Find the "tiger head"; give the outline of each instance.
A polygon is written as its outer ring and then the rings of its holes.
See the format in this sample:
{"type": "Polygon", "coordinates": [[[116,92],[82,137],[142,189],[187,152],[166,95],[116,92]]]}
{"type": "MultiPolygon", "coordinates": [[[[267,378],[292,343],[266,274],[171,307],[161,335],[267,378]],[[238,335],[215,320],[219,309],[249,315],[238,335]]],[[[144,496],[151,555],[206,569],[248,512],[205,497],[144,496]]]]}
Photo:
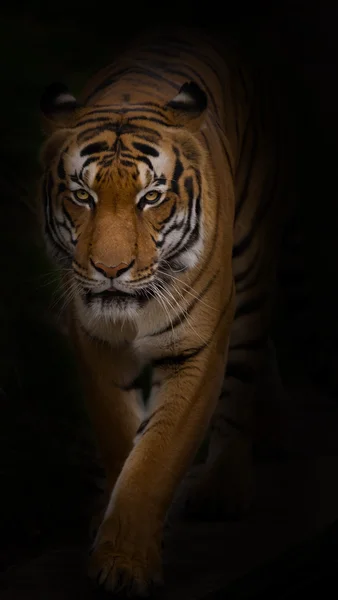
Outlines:
{"type": "Polygon", "coordinates": [[[73,285],[75,304],[88,317],[92,316],[113,319],[138,316],[143,307],[170,282],[170,273],[188,271],[196,266],[204,245],[203,199],[206,183],[202,174],[208,171],[205,165],[208,158],[196,134],[200,127],[207,107],[207,96],[195,83],[185,83],[174,99],[162,107],[154,103],[81,106],[62,84],[54,84],[47,89],[41,100],[43,124],[48,136],[42,150],[41,157],[44,173],[42,180],[43,216],[44,231],[48,249],[61,268],[66,270],[73,285]]]}

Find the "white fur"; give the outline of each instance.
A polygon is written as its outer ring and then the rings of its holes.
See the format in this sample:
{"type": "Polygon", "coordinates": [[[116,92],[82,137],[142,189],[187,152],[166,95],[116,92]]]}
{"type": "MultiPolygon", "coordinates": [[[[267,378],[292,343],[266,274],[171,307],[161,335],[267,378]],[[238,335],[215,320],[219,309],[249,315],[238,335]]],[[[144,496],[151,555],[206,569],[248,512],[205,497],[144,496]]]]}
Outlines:
{"type": "Polygon", "coordinates": [[[181,92],[174,98],[174,102],[182,103],[187,105],[190,106],[196,103],[193,97],[189,94],[185,92],[181,92]]]}
{"type": "Polygon", "coordinates": [[[165,174],[169,163],[170,163],[170,156],[164,151],[162,151],[158,157],[151,157],[151,161],[155,170],[156,174],[160,176],[162,173],[165,174]]]}
{"type": "Polygon", "coordinates": [[[151,172],[147,166],[147,165],[141,162],[138,162],[138,164],[139,178],[143,188],[145,188],[146,187],[149,180],[149,175],[151,172]]]}
{"type": "MultiPolygon", "coordinates": [[[[80,173],[81,170],[84,163],[87,160],[88,156],[80,157],[80,150],[75,153],[65,155],[66,171],[69,173],[80,173]]],[[[90,192],[94,197],[94,194],[91,189],[94,182],[97,171],[97,166],[95,161],[85,168],[83,175],[83,188],[90,192]]],[[[71,181],[70,186],[71,189],[75,189],[79,187],[79,185],[71,181]]]]}
{"type": "Polygon", "coordinates": [[[122,342],[131,341],[135,338],[137,331],[135,324],[139,310],[137,303],[128,302],[128,304],[119,306],[119,303],[113,303],[103,307],[100,301],[94,303],[88,306],[83,301],[81,296],[77,295],[75,298],[75,305],[78,317],[84,329],[94,336],[113,345],[118,345],[122,342]]]}
{"type": "Polygon", "coordinates": [[[61,105],[65,103],[73,102],[76,103],[76,99],[72,94],[68,93],[62,93],[56,98],[55,99],[55,104],[57,105],[61,105]]]}

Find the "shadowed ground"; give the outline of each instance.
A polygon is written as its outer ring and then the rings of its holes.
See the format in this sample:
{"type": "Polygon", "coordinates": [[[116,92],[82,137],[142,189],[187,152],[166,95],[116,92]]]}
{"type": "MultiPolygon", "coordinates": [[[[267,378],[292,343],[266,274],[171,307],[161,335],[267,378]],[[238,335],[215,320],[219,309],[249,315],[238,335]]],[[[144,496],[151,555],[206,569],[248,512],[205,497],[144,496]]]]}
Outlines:
{"type": "MultiPolygon", "coordinates": [[[[290,393],[288,412],[290,426],[287,430],[285,456],[277,460],[261,461],[257,466],[257,496],[250,514],[240,521],[225,523],[181,523],[173,518],[171,530],[167,534],[164,557],[166,586],[157,596],[162,599],[178,599],[221,598],[221,589],[228,589],[227,598],[255,598],[272,590],[271,598],[284,598],[283,591],[292,589],[292,582],[314,585],[321,576],[320,591],[330,576],[330,587],[338,584],[336,573],[338,553],[338,525],[330,532],[325,531],[338,517],[338,491],[334,475],[338,469],[338,405],[327,399],[316,397],[303,385],[290,393]]],[[[87,543],[79,533],[77,540],[72,527],[72,536],[63,531],[63,538],[38,553],[34,559],[26,560],[7,569],[0,580],[2,600],[47,599],[96,598],[95,594],[88,583],[85,574],[87,543]]]]}

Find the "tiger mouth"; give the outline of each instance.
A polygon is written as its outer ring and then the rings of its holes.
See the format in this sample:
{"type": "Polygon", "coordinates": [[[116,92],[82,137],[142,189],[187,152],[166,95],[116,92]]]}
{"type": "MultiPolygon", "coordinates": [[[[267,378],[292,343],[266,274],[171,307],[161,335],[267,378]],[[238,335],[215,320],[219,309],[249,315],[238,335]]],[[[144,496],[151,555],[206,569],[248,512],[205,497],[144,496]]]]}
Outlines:
{"type": "Polygon", "coordinates": [[[125,303],[137,301],[140,305],[146,303],[149,299],[149,297],[145,291],[140,291],[136,293],[132,294],[124,292],[120,290],[114,289],[110,289],[98,293],[90,291],[86,292],[85,297],[87,303],[91,303],[97,300],[100,300],[104,303],[108,303],[116,301],[125,303]]]}

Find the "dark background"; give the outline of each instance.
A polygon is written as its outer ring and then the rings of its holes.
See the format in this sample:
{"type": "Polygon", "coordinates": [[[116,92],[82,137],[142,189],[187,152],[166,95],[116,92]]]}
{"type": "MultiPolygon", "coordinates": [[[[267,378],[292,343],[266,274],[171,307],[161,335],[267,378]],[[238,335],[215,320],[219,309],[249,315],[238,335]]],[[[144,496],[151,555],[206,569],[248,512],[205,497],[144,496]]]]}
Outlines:
{"type": "Polygon", "coordinates": [[[336,350],[338,327],[337,313],[338,289],[337,199],[338,117],[338,8],[334,2],[244,2],[172,3],[92,3],[76,6],[62,1],[55,4],[32,2],[25,9],[13,2],[2,12],[0,25],[1,87],[1,115],[0,308],[0,453],[1,521],[0,559],[4,567],[19,562],[62,539],[85,535],[88,517],[88,500],[96,494],[97,468],[87,421],[83,412],[71,354],[55,320],[62,303],[57,294],[57,276],[44,256],[36,224],[35,188],[39,171],[38,152],[41,136],[38,111],[39,97],[45,85],[55,80],[64,81],[76,93],[89,75],[111,60],[117,49],[135,33],[159,22],[196,25],[234,35],[250,53],[275,66],[275,76],[282,78],[296,117],[299,205],[303,226],[304,265],[307,278],[301,294],[295,295],[295,304],[300,311],[295,318],[287,309],[277,314],[275,334],[286,380],[297,376],[301,368],[314,375],[312,383],[337,395],[336,350]]]}

